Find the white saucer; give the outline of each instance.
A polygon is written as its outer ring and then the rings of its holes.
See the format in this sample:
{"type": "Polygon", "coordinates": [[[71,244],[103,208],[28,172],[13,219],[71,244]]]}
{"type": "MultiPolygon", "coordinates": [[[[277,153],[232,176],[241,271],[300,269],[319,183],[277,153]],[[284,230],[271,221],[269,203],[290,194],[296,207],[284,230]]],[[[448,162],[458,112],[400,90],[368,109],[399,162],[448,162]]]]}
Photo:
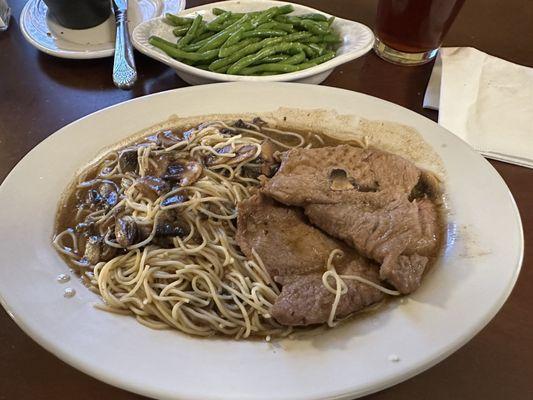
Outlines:
{"type": "MultiPolygon", "coordinates": [[[[113,16],[100,25],[89,29],[75,30],[65,28],[58,24],[47,12],[47,7],[43,0],[29,0],[21,12],[20,21],[21,31],[28,42],[45,53],[58,57],[76,59],[87,59],[108,57],[114,55],[115,24],[113,16]]],[[[130,32],[142,22],[159,16],[167,12],[176,13],[185,8],[186,0],[131,0],[129,10],[129,24],[130,32]]]]}

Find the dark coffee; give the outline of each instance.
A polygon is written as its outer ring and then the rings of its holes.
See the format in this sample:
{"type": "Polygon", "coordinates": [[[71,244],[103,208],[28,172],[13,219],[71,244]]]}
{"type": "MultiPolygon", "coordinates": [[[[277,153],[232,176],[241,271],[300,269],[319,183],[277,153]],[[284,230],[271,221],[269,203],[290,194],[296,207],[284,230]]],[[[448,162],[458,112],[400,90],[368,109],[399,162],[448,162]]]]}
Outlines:
{"type": "Polygon", "coordinates": [[[86,29],[100,24],[108,18],[111,12],[111,7],[110,0],[43,0],[48,7],[49,13],[52,17],[56,19],[59,24],[67,28],[74,29],[86,29]]]}

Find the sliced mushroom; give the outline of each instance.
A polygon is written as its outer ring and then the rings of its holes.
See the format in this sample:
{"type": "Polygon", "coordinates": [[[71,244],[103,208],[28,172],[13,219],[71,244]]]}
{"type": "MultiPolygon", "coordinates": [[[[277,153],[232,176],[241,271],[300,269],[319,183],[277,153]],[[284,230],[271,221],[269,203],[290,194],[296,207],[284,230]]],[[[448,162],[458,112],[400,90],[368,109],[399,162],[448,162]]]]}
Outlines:
{"type": "MultiPolygon", "coordinates": [[[[205,157],[204,162],[205,165],[209,166],[218,165],[224,163],[227,159],[227,157],[218,157],[212,154],[209,154],[209,155],[205,157]]],[[[232,149],[230,145],[226,145],[226,146],[216,149],[216,153],[219,154],[225,154],[229,153],[233,150],[232,149]]]]}
{"type": "Polygon", "coordinates": [[[102,241],[101,237],[97,236],[90,236],[85,244],[85,248],[83,257],[88,263],[92,265],[96,264],[100,260],[101,252],[101,245],[102,241]]]}
{"type": "MultiPolygon", "coordinates": [[[[178,217],[174,211],[171,210],[162,212],[157,219],[157,223],[154,236],[157,238],[168,237],[184,237],[190,233],[190,229],[188,225],[178,217]]],[[[153,225],[142,225],[137,225],[139,235],[142,240],[146,239],[151,233],[153,229],[153,225]]]]}
{"type": "Polygon", "coordinates": [[[81,222],[76,225],[74,229],[76,233],[85,236],[90,236],[94,235],[95,231],[95,222],[81,222]]]}
{"type": "Polygon", "coordinates": [[[336,191],[349,190],[354,188],[353,184],[350,181],[345,170],[341,169],[333,169],[330,174],[330,189],[336,191]]]}
{"type": "Polygon", "coordinates": [[[145,196],[152,200],[155,200],[170,189],[169,184],[164,180],[160,178],[152,176],[146,176],[137,179],[135,183],[136,188],[145,196]]]}
{"type": "Polygon", "coordinates": [[[179,222],[179,219],[171,222],[167,221],[160,223],[156,226],[156,231],[155,235],[158,237],[173,237],[177,236],[182,237],[186,236],[189,232],[189,227],[186,225],[179,222]]]}
{"type": "Polygon", "coordinates": [[[164,176],[170,163],[173,161],[173,155],[169,153],[165,154],[161,154],[150,159],[155,162],[150,162],[146,172],[148,176],[149,175],[160,178],[164,176]]]}
{"type": "Polygon", "coordinates": [[[243,119],[238,119],[233,125],[234,127],[239,128],[251,130],[257,130],[257,128],[256,126],[242,120],[243,119]]]}
{"type": "Polygon", "coordinates": [[[261,145],[261,153],[260,155],[262,163],[261,164],[261,173],[266,176],[270,177],[275,173],[276,168],[279,164],[274,157],[275,147],[273,142],[269,139],[265,139],[261,145]]]}
{"type": "Polygon", "coordinates": [[[185,166],[185,170],[182,177],[178,183],[182,186],[187,186],[191,185],[199,179],[202,174],[202,170],[203,170],[202,166],[198,163],[194,161],[189,161],[185,166]]]}
{"type": "Polygon", "coordinates": [[[182,137],[177,136],[172,130],[167,130],[157,133],[157,144],[165,148],[170,147],[181,141],[182,141],[182,137]]]}
{"type": "Polygon", "coordinates": [[[203,169],[199,162],[192,161],[186,162],[177,162],[173,164],[169,165],[165,178],[171,180],[177,181],[180,186],[189,186],[195,183],[199,179],[202,174],[203,169]]]}
{"type": "Polygon", "coordinates": [[[230,128],[223,127],[220,131],[221,134],[226,137],[231,137],[237,134],[238,133],[234,130],[230,128]]]}
{"type": "Polygon", "coordinates": [[[137,149],[126,149],[120,153],[118,161],[120,168],[123,173],[130,172],[136,172],[138,165],[138,156],[137,149]]]}
{"type": "Polygon", "coordinates": [[[129,216],[124,216],[117,219],[115,226],[115,234],[116,240],[118,244],[125,248],[134,244],[137,237],[138,232],[137,225],[133,217],[129,216]]]}
{"type": "Polygon", "coordinates": [[[100,204],[102,201],[102,197],[97,189],[90,189],[87,191],[86,202],[87,204],[96,205],[100,204]]]}
{"type": "Polygon", "coordinates": [[[255,154],[257,150],[258,149],[254,146],[250,145],[244,145],[235,150],[236,156],[230,159],[226,162],[229,165],[234,165],[244,161],[252,158],[255,154]]]}
{"type": "Polygon", "coordinates": [[[182,203],[188,200],[188,197],[184,195],[178,194],[171,196],[164,199],[161,203],[162,207],[166,207],[177,204],[182,203]]]}
{"type": "Polygon", "coordinates": [[[257,179],[262,175],[261,170],[262,164],[252,164],[250,163],[243,167],[239,175],[246,178],[257,179]]]}
{"type": "Polygon", "coordinates": [[[116,188],[113,184],[106,182],[103,183],[99,185],[98,191],[102,198],[105,202],[107,206],[112,207],[117,204],[118,200],[118,194],[116,190],[116,188]]]}
{"type": "Polygon", "coordinates": [[[171,219],[165,220],[160,220],[157,225],[155,235],[153,242],[159,246],[163,248],[173,248],[174,246],[173,237],[180,237],[182,238],[186,236],[190,233],[190,229],[188,225],[183,221],[178,218],[168,217],[171,219]]]}
{"type": "Polygon", "coordinates": [[[103,261],[109,261],[114,258],[117,253],[117,249],[106,244],[102,242],[101,247],[101,251],[100,260],[103,261]]]}
{"type": "Polygon", "coordinates": [[[266,121],[263,120],[259,117],[255,117],[254,119],[253,117],[252,123],[260,127],[268,125],[266,121]]]}

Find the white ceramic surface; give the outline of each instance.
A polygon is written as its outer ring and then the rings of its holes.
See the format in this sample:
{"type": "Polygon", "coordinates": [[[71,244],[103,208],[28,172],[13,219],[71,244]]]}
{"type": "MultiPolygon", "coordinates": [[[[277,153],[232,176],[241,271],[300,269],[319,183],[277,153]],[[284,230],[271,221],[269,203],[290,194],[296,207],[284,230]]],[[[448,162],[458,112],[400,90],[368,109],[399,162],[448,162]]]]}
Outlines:
{"type": "MultiPolygon", "coordinates": [[[[188,83],[193,85],[217,82],[242,81],[250,81],[271,82],[275,81],[294,82],[318,84],[322,82],[330,75],[334,68],[364,55],[372,48],[374,41],[374,35],[368,27],[360,23],[336,17],[332,26],[341,36],[343,41],[337,51],[337,56],[333,59],[317,66],[300,71],[291,73],[267,76],[244,76],[221,74],[196,68],[180,62],[170,57],[147,41],[151,36],[156,35],[170,41],[176,40],[172,32],[174,28],[163,22],[163,16],[142,23],[134,30],[132,35],[133,43],[137,50],[175,69],[178,76],[188,83]]],[[[292,4],[295,9],[293,15],[299,15],[308,13],[319,12],[329,17],[330,15],[321,11],[297,4],[267,0],[235,0],[208,4],[182,11],[180,15],[189,17],[201,15],[210,20],[214,18],[211,9],[218,7],[235,12],[251,12],[285,4],[292,4]]]]}
{"type": "MultiPolygon", "coordinates": [[[[63,58],[86,59],[108,57],[114,55],[115,27],[114,16],[112,15],[103,23],[90,29],[74,30],[63,27],[56,22],[54,18],[49,16],[47,12],[47,7],[43,0],[29,0],[21,12],[20,21],[21,31],[28,42],[40,50],[51,55],[63,58]]],[[[129,23],[130,32],[142,22],[162,15],[166,12],[177,13],[185,8],[185,0],[130,0],[129,23]]]]}
{"type": "Polygon", "coordinates": [[[42,346],[73,366],[103,381],[142,394],[163,399],[276,400],[349,399],[382,389],[413,376],[443,359],[464,344],[492,318],[507,298],[518,276],[523,254],[523,238],[520,218],[512,196],[501,178],[488,162],[457,137],[426,118],[396,105],[358,93],[323,86],[280,83],[233,83],[191,87],[146,96],[105,109],[66,126],[38,145],[15,167],[0,188],[0,218],[4,234],[0,243],[0,301],[20,327],[42,346]],[[378,312],[358,317],[345,325],[316,337],[303,340],[268,343],[261,341],[237,341],[217,338],[197,339],[172,331],[155,331],[138,324],[133,318],[111,314],[92,308],[98,298],[74,278],[66,284],[57,283],[56,276],[69,270],[50,245],[56,204],[72,173],[87,162],[103,147],[164,120],[173,114],[185,116],[225,113],[273,111],[282,106],[305,109],[325,108],[373,119],[396,121],[416,128],[441,157],[447,170],[446,186],[451,212],[448,218],[448,245],[443,256],[426,277],[421,288],[404,302],[394,302],[378,312]],[[77,291],[73,298],[65,298],[62,293],[67,285],[77,291]]]}

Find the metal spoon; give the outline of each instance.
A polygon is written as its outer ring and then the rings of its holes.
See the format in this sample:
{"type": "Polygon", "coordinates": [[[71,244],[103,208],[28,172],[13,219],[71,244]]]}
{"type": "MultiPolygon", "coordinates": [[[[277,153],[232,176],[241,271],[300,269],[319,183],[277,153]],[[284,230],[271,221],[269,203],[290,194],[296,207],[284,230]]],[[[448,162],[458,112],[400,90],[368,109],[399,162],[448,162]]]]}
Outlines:
{"type": "Polygon", "coordinates": [[[133,50],[129,35],[127,21],[127,16],[128,0],[113,0],[113,6],[116,22],[116,35],[115,50],[113,70],[113,81],[116,86],[121,89],[130,89],[137,80],[137,74],[133,54],[133,50]]]}

